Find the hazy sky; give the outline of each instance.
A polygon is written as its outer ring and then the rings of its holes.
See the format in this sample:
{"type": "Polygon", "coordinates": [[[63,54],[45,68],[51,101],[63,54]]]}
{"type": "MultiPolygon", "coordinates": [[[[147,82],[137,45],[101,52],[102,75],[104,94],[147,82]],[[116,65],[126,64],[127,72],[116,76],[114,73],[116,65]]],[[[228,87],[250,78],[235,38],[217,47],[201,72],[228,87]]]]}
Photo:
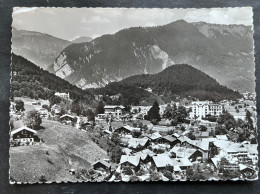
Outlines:
{"type": "Polygon", "coordinates": [[[144,9],[108,8],[34,8],[36,7],[30,8],[23,7],[21,8],[14,8],[13,15],[13,27],[19,30],[26,30],[46,33],[59,38],[70,40],[82,36],[86,36],[95,38],[104,34],[112,34],[124,28],[139,26],[150,26],[163,25],[180,19],[184,19],[188,22],[197,22],[202,21],[210,23],[223,24],[234,24],[253,25],[253,14],[252,9],[248,7],[238,8],[225,8],[203,9],[144,9]]]}

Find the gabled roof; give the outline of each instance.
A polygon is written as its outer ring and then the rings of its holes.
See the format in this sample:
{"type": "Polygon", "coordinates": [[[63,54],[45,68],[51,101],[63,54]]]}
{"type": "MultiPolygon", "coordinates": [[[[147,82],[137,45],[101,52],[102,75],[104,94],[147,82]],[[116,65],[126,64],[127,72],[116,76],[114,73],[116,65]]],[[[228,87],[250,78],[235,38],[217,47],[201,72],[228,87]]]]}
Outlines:
{"type": "Polygon", "coordinates": [[[153,133],[151,136],[149,136],[150,139],[155,140],[162,137],[158,132],[153,133]]]}
{"type": "Polygon", "coordinates": [[[146,154],[150,156],[152,156],[156,155],[154,152],[148,149],[145,149],[139,152],[146,154]]]}
{"type": "Polygon", "coordinates": [[[91,165],[93,166],[98,163],[100,163],[107,167],[108,168],[112,165],[103,160],[99,160],[95,162],[91,165]]]}
{"type": "Polygon", "coordinates": [[[26,130],[31,132],[35,134],[37,134],[37,131],[36,131],[32,129],[27,127],[27,126],[23,126],[21,127],[11,131],[11,136],[12,136],[17,133],[23,130],[26,130]]]}
{"type": "Polygon", "coordinates": [[[171,136],[172,135],[166,135],[168,136],[164,136],[161,138],[168,140],[169,142],[173,142],[177,139],[176,138],[171,136]]]}
{"type": "Polygon", "coordinates": [[[142,129],[140,128],[134,128],[128,125],[126,125],[121,127],[120,127],[116,129],[115,130],[115,131],[123,128],[131,132],[134,131],[139,131],[142,129]]]}
{"type": "Polygon", "coordinates": [[[138,156],[140,156],[141,159],[144,160],[147,158],[148,154],[142,153],[143,152],[138,152],[133,155],[138,156]]]}
{"type": "Polygon", "coordinates": [[[156,166],[157,167],[161,168],[159,167],[173,166],[173,163],[169,156],[166,154],[159,154],[157,155],[152,157],[154,162],[156,166]]]}
{"type": "Polygon", "coordinates": [[[174,147],[169,151],[176,154],[176,157],[181,158],[188,158],[192,155],[197,151],[196,149],[181,147],[174,147]]]}
{"type": "Polygon", "coordinates": [[[66,117],[66,116],[74,119],[74,116],[67,114],[65,114],[60,117],[61,118],[66,117]]]}
{"type": "Polygon", "coordinates": [[[128,148],[123,148],[122,151],[124,153],[127,155],[130,155],[131,154],[133,150],[132,150],[128,148]]]}
{"type": "Polygon", "coordinates": [[[178,133],[174,133],[173,136],[177,138],[181,137],[180,136],[178,133]]]}
{"type": "Polygon", "coordinates": [[[134,156],[122,155],[120,160],[120,164],[122,164],[126,162],[128,162],[135,166],[138,166],[140,162],[140,156],[134,156]]]}
{"type": "Polygon", "coordinates": [[[128,147],[136,148],[140,145],[141,146],[146,146],[144,145],[148,142],[148,138],[131,138],[128,143],[128,147]]]}

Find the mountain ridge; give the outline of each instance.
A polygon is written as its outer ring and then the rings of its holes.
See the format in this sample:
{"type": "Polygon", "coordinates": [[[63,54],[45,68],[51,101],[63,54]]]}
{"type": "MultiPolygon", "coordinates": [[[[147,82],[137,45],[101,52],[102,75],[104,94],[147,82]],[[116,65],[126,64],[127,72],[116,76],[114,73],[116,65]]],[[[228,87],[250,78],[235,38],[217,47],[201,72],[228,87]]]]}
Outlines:
{"type": "Polygon", "coordinates": [[[103,87],[110,82],[117,81],[130,76],[145,73],[153,74],[161,71],[167,67],[176,64],[187,63],[217,79],[221,84],[233,89],[241,92],[246,91],[254,91],[254,66],[252,30],[250,26],[236,25],[225,25],[201,23],[188,23],[184,21],[177,21],[163,26],[151,27],[134,27],[122,30],[112,35],[104,35],[95,39],[90,42],[70,45],[63,50],[52,65],[47,69],[58,76],[83,89],[94,87],[103,87]]]}

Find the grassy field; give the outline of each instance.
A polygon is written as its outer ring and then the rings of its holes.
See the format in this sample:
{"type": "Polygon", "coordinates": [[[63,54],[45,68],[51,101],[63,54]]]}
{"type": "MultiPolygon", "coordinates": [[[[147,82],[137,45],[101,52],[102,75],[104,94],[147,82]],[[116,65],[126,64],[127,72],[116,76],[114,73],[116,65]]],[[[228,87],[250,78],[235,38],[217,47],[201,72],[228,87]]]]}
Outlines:
{"type": "Polygon", "coordinates": [[[88,169],[94,161],[99,159],[108,158],[107,153],[91,140],[90,139],[87,132],[81,131],[71,126],[65,125],[55,121],[43,120],[42,127],[45,129],[38,131],[39,137],[43,139],[44,143],[40,145],[13,147],[10,148],[10,162],[11,166],[10,171],[10,175],[13,180],[24,182],[38,182],[43,175],[48,181],[77,181],[74,176],[69,174],[69,169],[88,169]]]}

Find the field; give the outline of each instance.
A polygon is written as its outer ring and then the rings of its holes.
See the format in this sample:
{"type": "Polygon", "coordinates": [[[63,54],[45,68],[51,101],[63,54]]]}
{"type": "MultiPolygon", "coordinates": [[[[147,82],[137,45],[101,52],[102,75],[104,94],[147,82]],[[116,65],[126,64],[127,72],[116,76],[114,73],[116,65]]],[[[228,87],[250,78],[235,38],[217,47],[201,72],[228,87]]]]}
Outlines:
{"type": "Polygon", "coordinates": [[[81,131],[73,127],[59,123],[59,122],[47,120],[43,120],[42,127],[45,128],[39,131],[38,132],[39,137],[43,139],[44,143],[40,145],[23,146],[10,148],[10,177],[14,180],[20,182],[38,182],[43,176],[49,181],[74,181],[78,180],[74,176],[69,174],[70,169],[78,170],[79,169],[88,169],[95,160],[107,158],[107,153],[91,140],[90,139],[87,132],[81,131]]]}

